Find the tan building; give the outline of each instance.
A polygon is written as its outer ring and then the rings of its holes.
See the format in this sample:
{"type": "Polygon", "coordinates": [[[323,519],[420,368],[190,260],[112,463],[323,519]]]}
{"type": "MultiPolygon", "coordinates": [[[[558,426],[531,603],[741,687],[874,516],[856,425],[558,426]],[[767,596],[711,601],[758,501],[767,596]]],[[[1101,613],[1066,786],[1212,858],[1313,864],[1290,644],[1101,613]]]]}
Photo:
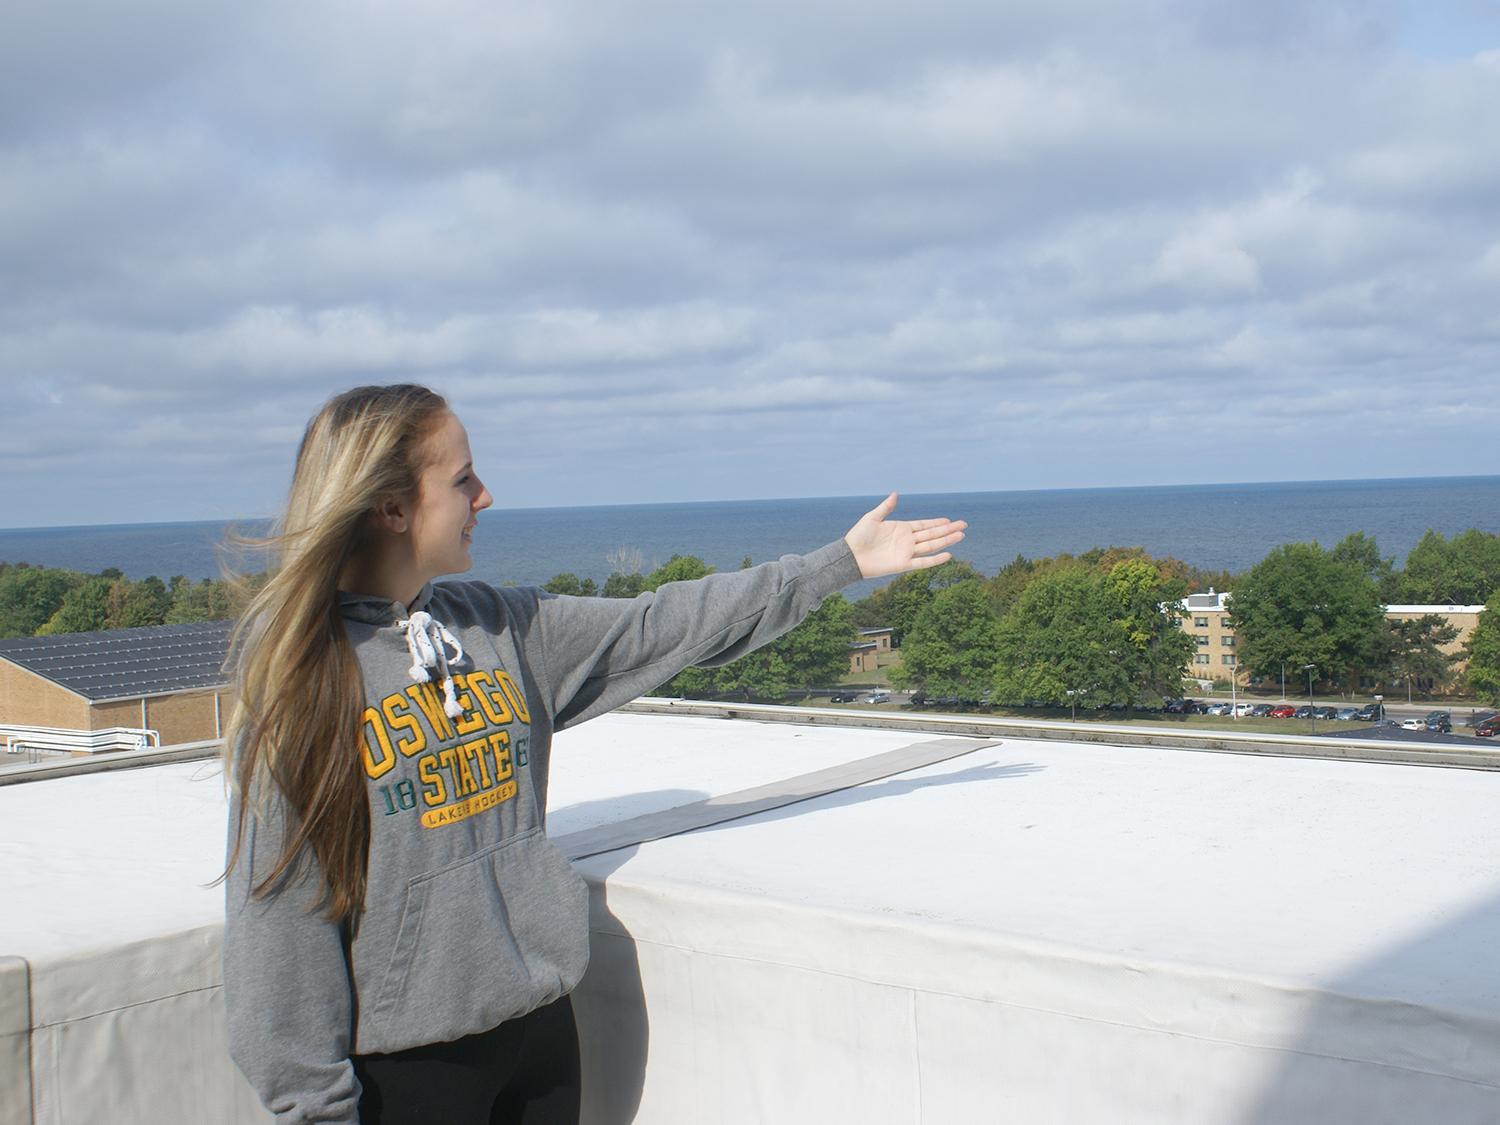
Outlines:
{"type": "Polygon", "coordinates": [[[859,631],[857,641],[850,646],[850,673],[855,674],[872,672],[890,661],[884,659],[892,650],[893,630],[887,626],[882,628],[864,629],[859,631]]]}
{"type": "Polygon", "coordinates": [[[222,671],[232,622],[218,621],[0,640],[0,726],[38,726],[83,731],[120,727],[156,730],[163,746],[221,738],[233,700],[227,676],[222,671]]]}
{"type": "MultiPolygon", "coordinates": [[[[1228,621],[1230,592],[1216,593],[1212,589],[1207,593],[1190,595],[1181,602],[1182,612],[1181,627],[1193,637],[1197,646],[1188,666],[1188,676],[1200,679],[1229,679],[1232,674],[1242,686],[1248,682],[1248,677],[1239,666],[1235,634],[1228,621]]],[[[1428,615],[1440,616],[1459,629],[1458,637],[1443,648],[1446,653],[1461,657],[1454,667],[1455,674],[1466,666],[1460,655],[1485,607],[1481,605],[1392,605],[1383,607],[1388,620],[1409,620],[1428,615]]]]}
{"type": "Polygon", "coordinates": [[[1241,685],[1247,684],[1248,677],[1239,666],[1236,637],[1228,618],[1228,593],[1216,593],[1211,589],[1207,593],[1191,594],[1181,601],[1182,611],[1181,626],[1194,640],[1196,648],[1189,658],[1187,676],[1202,680],[1234,680],[1241,685]]]}

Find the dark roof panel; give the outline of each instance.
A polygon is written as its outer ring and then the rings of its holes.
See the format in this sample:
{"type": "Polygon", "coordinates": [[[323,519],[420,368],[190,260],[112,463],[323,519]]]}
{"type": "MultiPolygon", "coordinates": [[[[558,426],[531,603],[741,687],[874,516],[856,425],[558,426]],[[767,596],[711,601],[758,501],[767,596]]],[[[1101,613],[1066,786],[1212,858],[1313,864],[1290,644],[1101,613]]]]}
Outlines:
{"type": "Polygon", "coordinates": [[[0,640],[0,659],[8,660],[89,699],[99,700],[220,687],[229,683],[221,668],[227,654],[232,620],[195,623],[0,640]]]}

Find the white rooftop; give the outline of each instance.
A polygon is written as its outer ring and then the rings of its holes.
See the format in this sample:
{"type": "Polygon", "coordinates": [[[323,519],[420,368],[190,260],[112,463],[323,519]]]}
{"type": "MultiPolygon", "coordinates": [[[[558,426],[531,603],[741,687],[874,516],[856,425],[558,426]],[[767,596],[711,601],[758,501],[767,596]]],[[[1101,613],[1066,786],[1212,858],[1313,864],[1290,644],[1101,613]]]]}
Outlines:
{"type": "MultiPolygon", "coordinates": [[[[986,1119],[1135,1122],[1500,1121],[1500,772],[1005,739],[1001,745],[795,805],[579,861],[594,890],[594,962],[578,996],[590,1121],[956,1121],[986,1119]]],[[[17,1043],[26,1042],[34,1121],[62,1125],[97,1108],[113,1121],[263,1121],[224,1058],[216,972],[220,892],[206,887],[221,863],[224,808],[216,764],[193,763],[0,787],[0,1088],[17,1088],[17,1043]]],[[[613,714],[556,739],[549,829],[555,838],[925,741],[910,732],[613,714]]]]}

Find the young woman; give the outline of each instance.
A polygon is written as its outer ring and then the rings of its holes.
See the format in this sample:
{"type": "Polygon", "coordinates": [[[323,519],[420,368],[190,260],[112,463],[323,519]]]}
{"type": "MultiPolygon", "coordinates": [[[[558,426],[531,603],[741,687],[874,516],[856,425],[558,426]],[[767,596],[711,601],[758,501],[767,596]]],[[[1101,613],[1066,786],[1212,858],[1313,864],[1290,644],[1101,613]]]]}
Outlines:
{"type": "Polygon", "coordinates": [[[233,789],[227,874],[224,976],[231,1054],[279,1122],[446,1123],[576,1120],[579,1058],[568,994],[582,976],[588,957],[587,888],[543,833],[552,733],[614,708],[692,665],[732,661],[790,629],[831,592],[853,581],[939,564],[964,534],[962,521],[889,521],[894,493],[842,538],[808,555],[665,587],[632,600],[587,599],[434,578],[468,570],[475,517],[493,501],[473,466],[466,431],[441,397],[420,386],[359,387],[331,399],[309,424],[298,453],[287,509],[269,541],[275,562],[242,616],[233,644],[238,697],[226,738],[233,789]]]}

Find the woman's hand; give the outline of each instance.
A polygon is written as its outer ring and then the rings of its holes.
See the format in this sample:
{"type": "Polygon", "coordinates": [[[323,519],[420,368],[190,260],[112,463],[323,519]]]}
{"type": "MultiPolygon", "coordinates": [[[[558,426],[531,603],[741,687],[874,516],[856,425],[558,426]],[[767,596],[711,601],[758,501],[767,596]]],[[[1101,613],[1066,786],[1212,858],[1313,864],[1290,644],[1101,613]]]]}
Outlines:
{"type": "Polygon", "coordinates": [[[897,494],[893,493],[859,520],[844,538],[854,555],[863,577],[867,579],[932,567],[951,560],[952,555],[945,549],[964,539],[965,521],[954,521],[944,518],[910,521],[889,521],[885,519],[896,507],[897,494]]]}

